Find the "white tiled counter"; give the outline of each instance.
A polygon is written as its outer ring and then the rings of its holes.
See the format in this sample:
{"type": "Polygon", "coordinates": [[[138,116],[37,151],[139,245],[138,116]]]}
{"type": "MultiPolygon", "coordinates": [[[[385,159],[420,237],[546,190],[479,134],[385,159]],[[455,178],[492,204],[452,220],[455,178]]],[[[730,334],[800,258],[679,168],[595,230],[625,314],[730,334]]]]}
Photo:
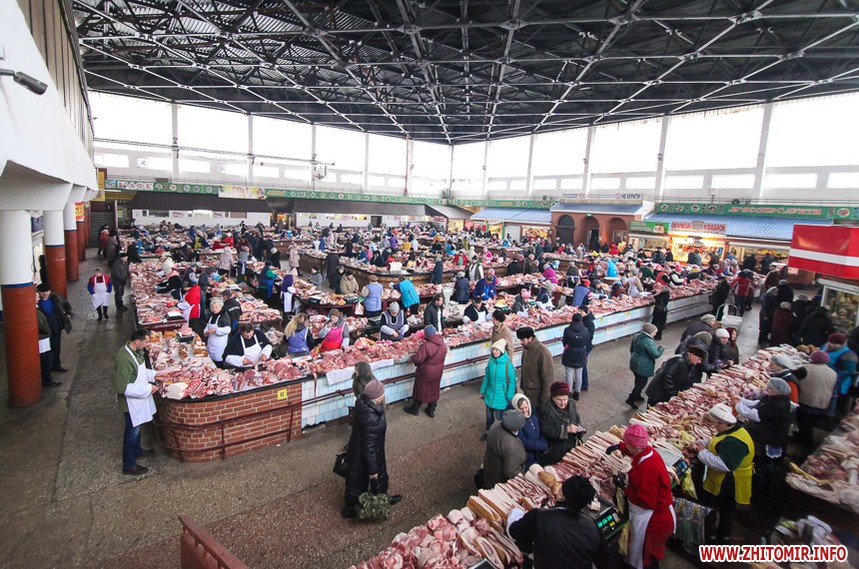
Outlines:
{"type": "MultiPolygon", "coordinates": [[[[321,375],[316,381],[309,379],[302,382],[302,428],[343,417],[354,404],[351,379],[330,385],[327,377],[321,375]]],[[[483,376],[489,355],[489,340],[458,346],[449,350],[445,362],[445,370],[441,385],[442,389],[483,376]]],[[[639,331],[644,321],[649,321],[652,311],[652,305],[624,312],[615,313],[596,319],[594,345],[629,336],[639,331]]],[[[374,368],[375,376],[386,385],[386,398],[388,403],[404,400],[411,396],[414,379],[414,365],[408,360],[374,368]]],[[[668,323],[700,315],[711,309],[707,293],[669,301],[668,323]]],[[[539,329],[535,333],[555,357],[563,351],[561,339],[565,325],[539,329]]],[[[521,357],[521,349],[514,354],[514,362],[518,367],[521,357]]]]}

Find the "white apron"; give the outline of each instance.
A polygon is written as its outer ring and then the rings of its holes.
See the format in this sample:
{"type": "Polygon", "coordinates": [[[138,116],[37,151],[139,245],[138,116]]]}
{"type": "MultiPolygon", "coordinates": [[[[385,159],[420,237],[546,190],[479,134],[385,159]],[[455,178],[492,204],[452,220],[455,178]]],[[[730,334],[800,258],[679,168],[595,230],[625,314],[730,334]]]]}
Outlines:
{"type": "MultiPolygon", "coordinates": [[[[258,364],[260,360],[260,356],[264,353],[269,357],[271,350],[270,346],[268,346],[264,349],[256,338],[256,336],[253,336],[254,342],[251,346],[245,346],[243,355],[239,356],[232,355],[225,358],[225,362],[228,364],[238,368],[252,367],[258,364]],[[246,357],[251,360],[251,364],[244,364],[242,360],[246,357]]],[[[244,344],[243,338],[242,343],[244,344]]]]}
{"type": "Polygon", "coordinates": [[[643,551],[647,527],[654,511],[640,507],[628,501],[629,518],[630,530],[629,534],[628,555],[627,563],[636,569],[643,569],[643,551]]]}
{"type": "MultiPolygon", "coordinates": [[[[144,362],[138,365],[137,375],[135,381],[126,387],[125,394],[131,420],[133,427],[151,421],[156,411],[154,400],[152,396],[149,380],[154,377],[155,372],[146,368],[144,362]]],[[[126,344],[125,348],[134,361],[137,361],[133,353],[126,344]]]]}
{"type": "Polygon", "coordinates": [[[92,295],[91,295],[94,308],[105,307],[109,307],[109,294],[107,290],[106,278],[102,275],[100,282],[98,277],[95,279],[93,287],[94,291],[92,295]]]}
{"type": "Polygon", "coordinates": [[[223,327],[219,328],[217,324],[220,314],[213,316],[216,322],[208,322],[206,327],[210,332],[207,338],[207,349],[212,360],[220,363],[223,359],[223,354],[229,339],[230,327],[223,327]]]}

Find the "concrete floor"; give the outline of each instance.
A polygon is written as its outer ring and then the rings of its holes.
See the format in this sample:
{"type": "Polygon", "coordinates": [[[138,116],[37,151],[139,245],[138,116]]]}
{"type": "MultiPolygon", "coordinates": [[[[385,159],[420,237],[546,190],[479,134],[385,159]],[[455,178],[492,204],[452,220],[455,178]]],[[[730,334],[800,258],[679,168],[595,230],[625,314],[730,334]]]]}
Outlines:
{"type": "MultiPolygon", "coordinates": [[[[113,358],[134,326],[129,312],[118,316],[112,308],[109,322],[97,322],[85,286],[85,279],[99,262],[91,250],[81,267],[81,281],[70,284],[69,295],[75,310],[73,334],[63,338],[62,361],[68,372],[54,375],[64,385],[47,391],[41,403],[26,409],[9,409],[4,352],[0,353],[0,512],[0,567],[33,569],[55,567],[169,568],[179,566],[179,514],[187,514],[252,567],[343,569],[382,550],[396,534],[463,505],[473,489],[472,476],[482,460],[483,447],[479,440],[484,412],[474,382],[443,392],[436,419],[403,414],[401,403],[389,407],[388,453],[392,492],[405,496],[388,522],[369,526],[340,518],[343,484],[331,471],[334,456],[349,438],[348,425],[319,426],[306,432],[303,440],[224,461],[184,465],[160,452],[142,463],[152,468],[147,476],[132,478],[121,474],[122,421],[112,392],[113,358]]],[[[632,384],[628,364],[628,339],[596,347],[589,362],[591,388],[577,405],[590,432],[625,423],[633,413],[623,402],[632,384]]],[[[740,338],[743,357],[756,350],[757,308],[746,316],[740,338]]],[[[662,340],[672,354],[686,322],[670,325],[662,340]]],[[[685,569],[690,564],[671,553],[663,567],[685,569]]],[[[556,360],[556,374],[561,380],[563,370],[556,360]]],[[[0,337],[9,332],[0,326],[0,337]]]]}

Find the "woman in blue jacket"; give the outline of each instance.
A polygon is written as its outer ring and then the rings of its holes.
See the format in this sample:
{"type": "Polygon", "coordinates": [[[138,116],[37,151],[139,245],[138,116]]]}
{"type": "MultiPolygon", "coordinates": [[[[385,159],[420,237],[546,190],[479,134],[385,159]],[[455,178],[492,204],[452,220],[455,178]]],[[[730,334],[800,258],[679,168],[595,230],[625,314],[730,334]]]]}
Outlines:
{"type": "Polygon", "coordinates": [[[394,288],[398,289],[401,295],[401,303],[404,311],[407,311],[413,315],[417,314],[420,301],[419,296],[413,283],[404,276],[399,276],[399,283],[394,288]]]}
{"type": "Polygon", "coordinates": [[[517,378],[515,368],[506,352],[506,340],[500,339],[491,345],[491,353],[479,394],[486,404],[486,432],[496,420],[501,421],[504,410],[508,409],[511,401],[516,392],[517,378]]]}
{"type": "Polygon", "coordinates": [[[521,441],[526,451],[526,461],[524,467],[526,471],[532,465],[538,462],[538,457],[548,449],[548,443],[545,438],[541,435],[539,421],[535,414],[534,416],[530,401],[526,395],[520,393],[515,395],[512,400],[513,407],[521,411],[525,417],[525,423],[522,429],[518,430],[518,437],[521,441]]]}

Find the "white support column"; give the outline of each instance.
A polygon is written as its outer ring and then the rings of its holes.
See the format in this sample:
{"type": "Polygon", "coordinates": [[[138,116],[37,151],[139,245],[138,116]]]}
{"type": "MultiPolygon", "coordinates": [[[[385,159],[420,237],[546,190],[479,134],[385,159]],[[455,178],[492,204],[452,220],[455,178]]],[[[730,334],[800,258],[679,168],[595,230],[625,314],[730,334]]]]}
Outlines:
{"type": "Polygon", "coordinates": [[[452,191],[453,177],[454,153],[455,148],[453,144],[449,144],[449,167],[447,179],[447,187],[449,194],[453,197],[452,191]]]}
{"type": "Polygon", "coordinates": [[[172,154],[172,169],[171,176],[173,179],[177,178],[179,174],[178,151],[178,104],[174,102],[171,105],[171,127],[173,151],[172,154]]]}
{"type": "Polygon", "coordinates": [[[254,164],[254,155],[253,132],[253,114],[247,114],[248,126],[248,141],[247,148],[248,152],[247,163],[247,172],[246,181],[247,185],[252,185],[254,181],[254,176],[253,172],[254,164]]]}
{"type": "Polygon", "coordinates": [[[488,181],[488,160],[491,142],[492,141],[487,140],[484,144],[484,154],[482,172],[482,195],[487,196],[489,192],[488,181]]]}
{"type": "Polygon", "coordinates": [[[530,134],[529,149],[526,173],[526,194],[529,199],[532,197],[533,191],[533,157],[536,138],[536,134],[530,134]]]}
{"type": "Polygon", "coordinates": [[[765,182],[767,163],[767,151],[773,108],[773,103],[764,104],[764,111],[759,142],[759,147],[755,171],[755,185],[753,189],[753,193],[759,201],[763,200],[766,185],[765,182]]]}
{"type": "Polygon", "coordinates": [[[584,166],[582,186],[582,190],[586,198],[589,195],[591,182],[591,165],[590,167],[592,146],[595,130],[595,126],[589,126],[587,134],[586,147],[584,159],[584,166]]]}
{"type": "Polygon", "coordinates": [[[366,193],[369,191],[369,170],[370,148],[370,137],[369,133],[365,133],[364,138],[364,162],[362,182],[362,191],[366,193]]]}
{"type": "Polygon", "coordinates": [[[310,169],[309,180],[311,189],[315,189],[316,184],[315,171],[315,163],[317,151],[317,129],[315,123],[311,125],[311,160],[314,162],[311,162],[310,169]]]}
{"type": "Polygon", "coordinates": [[[657,158],[657,162],[655,186],[655,191],[657,200],[661,200],[663,196],[664,192],[665,168],[664,164],[667,139],[669,129],[672,118],[669,114],[662,118],[662,121],[659,148],[657,158]]]}
{"type": "Polygon", "coordinates": [[[413,153],[413,141],[407,133],[406,138],[406,165],[404,181],[404,196],[408,196],[410,187],[411,175],[411,165],[413,153]]]}

